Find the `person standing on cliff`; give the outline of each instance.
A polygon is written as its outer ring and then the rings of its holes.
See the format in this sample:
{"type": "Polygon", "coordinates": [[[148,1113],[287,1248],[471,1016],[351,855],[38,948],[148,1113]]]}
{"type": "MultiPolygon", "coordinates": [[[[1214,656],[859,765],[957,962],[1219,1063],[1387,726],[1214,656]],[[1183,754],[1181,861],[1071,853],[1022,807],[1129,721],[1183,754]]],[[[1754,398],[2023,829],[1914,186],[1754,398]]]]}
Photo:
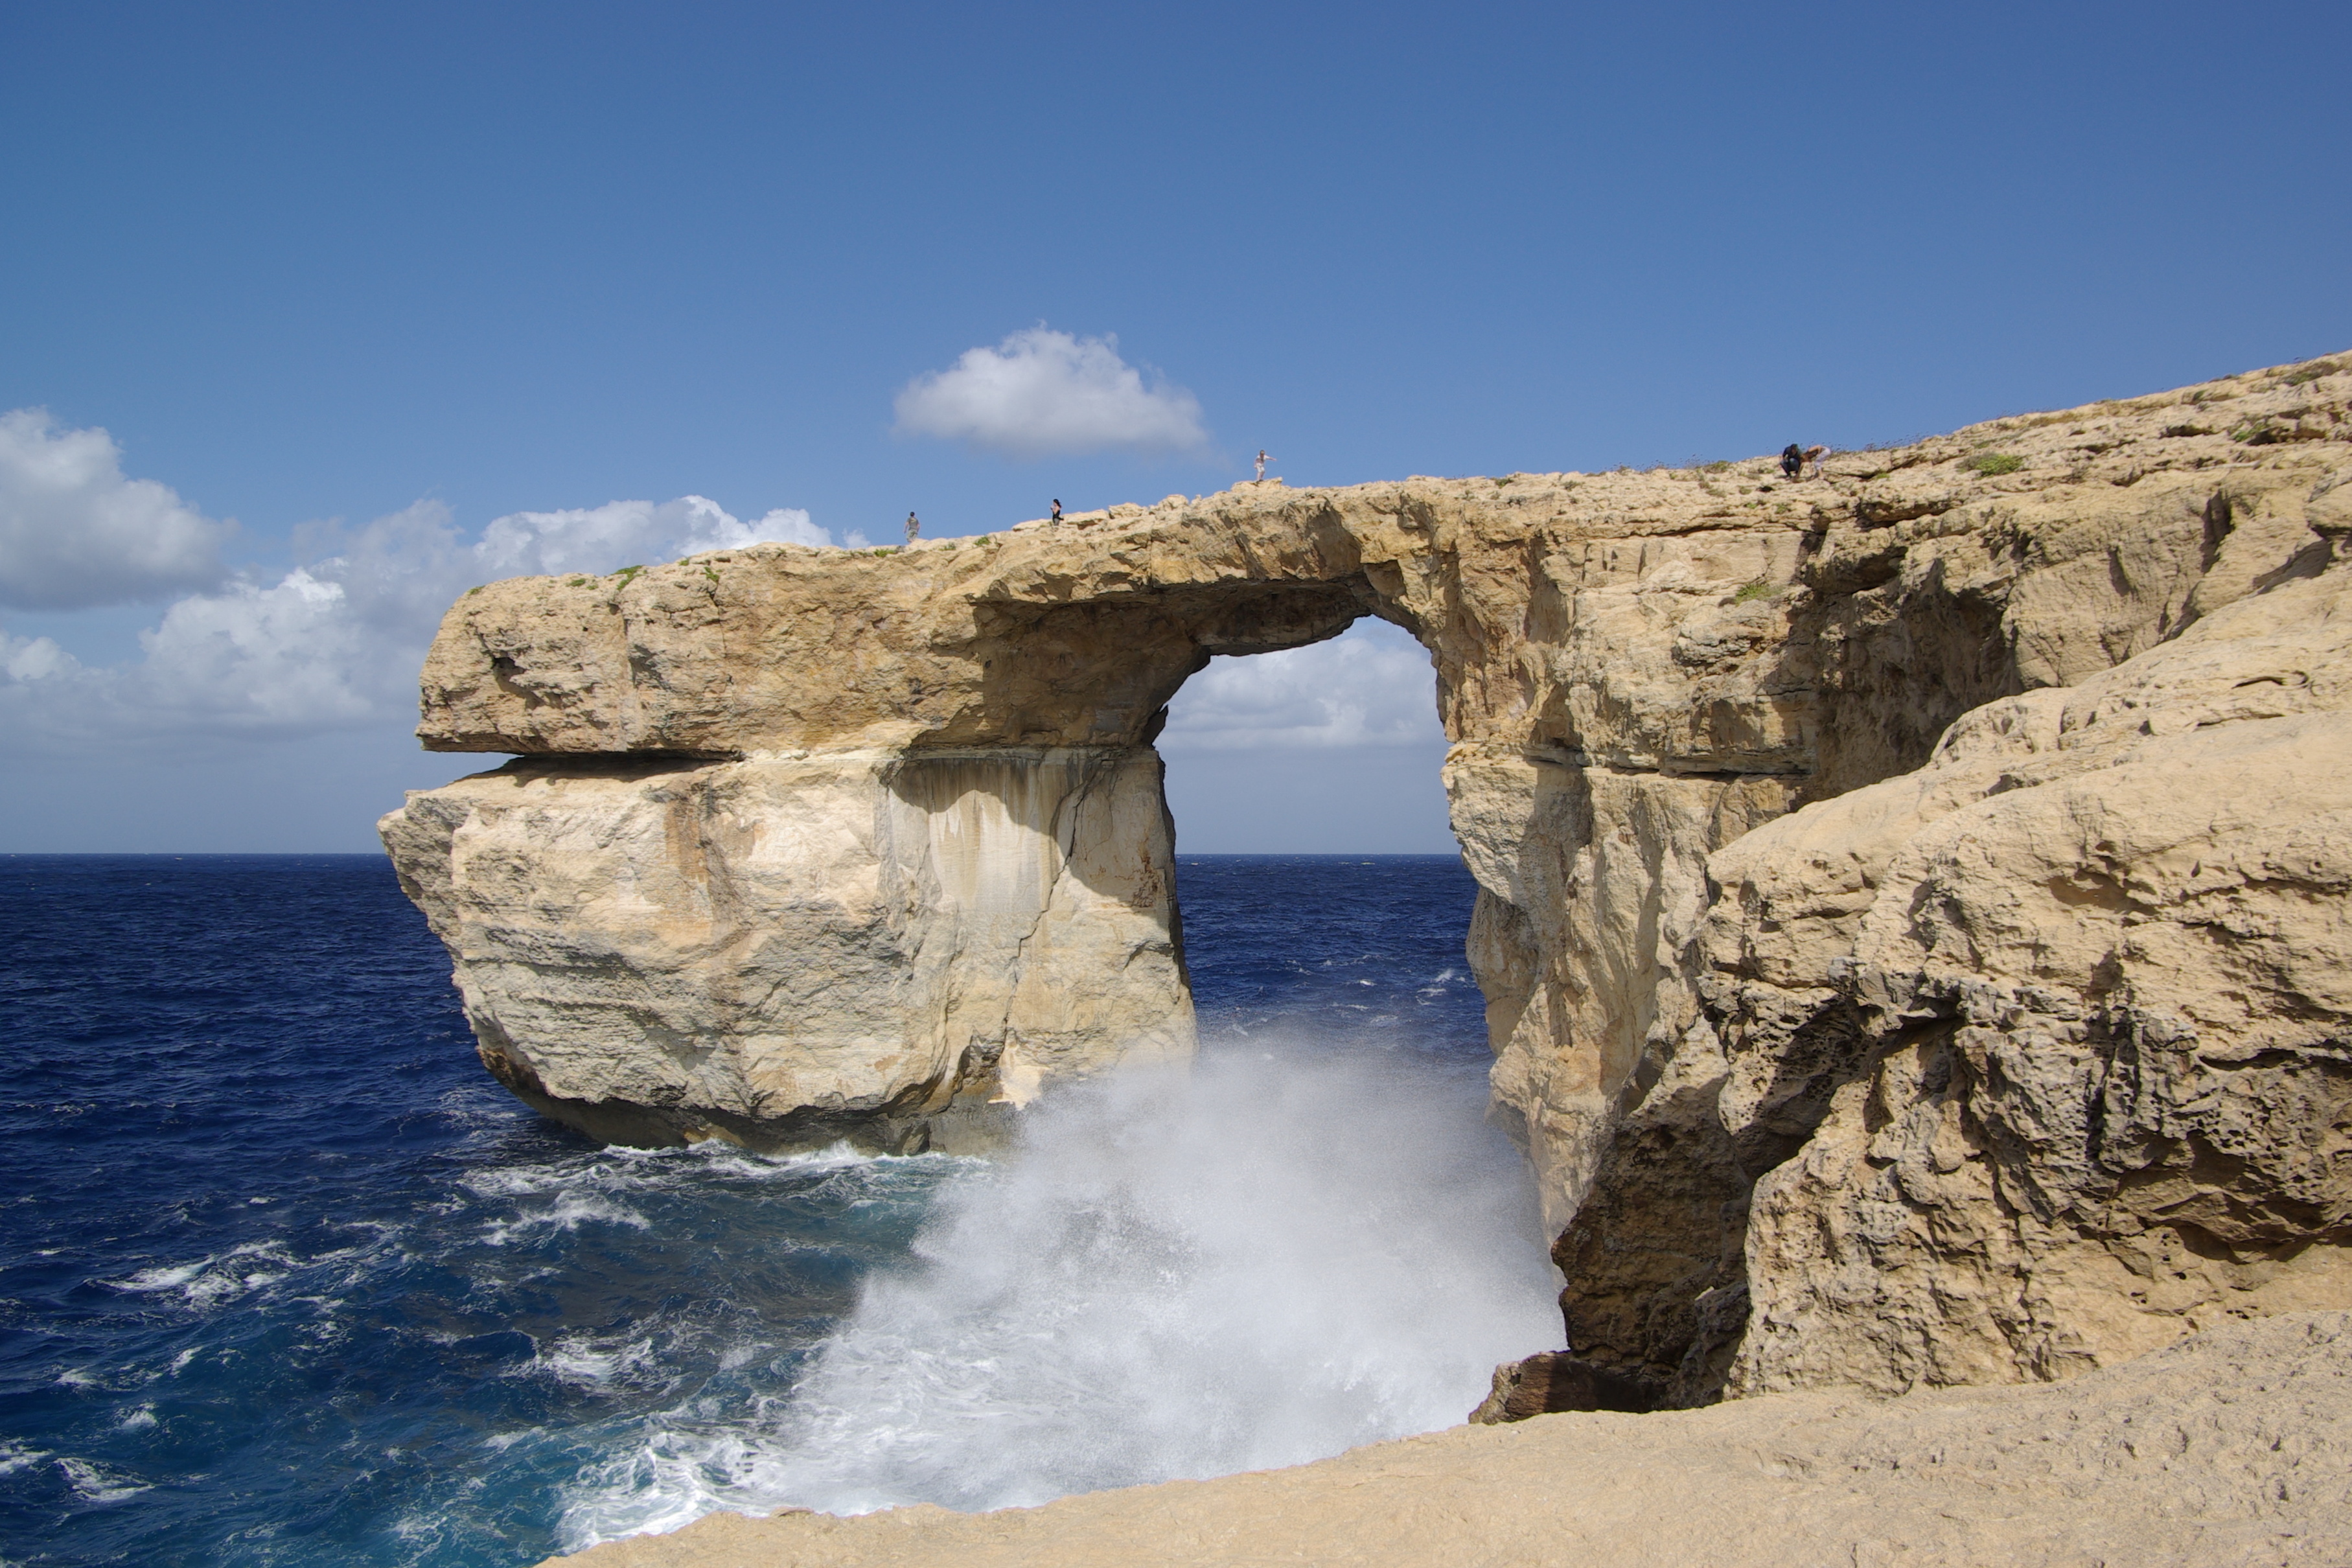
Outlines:
{"type": "Polygon", "coordinates": [[[1264,479],[1267,465],[1270,459],[1265,450],[1261,448],[1256,456],[1255,479],[1259,482],[1264,479]]]}
{"type": "Polygon", "coordinates": [[[1061,501],[1057,499],[1053,499],[1049,521],[1057,523],[1063,520],[1063,510],[1061,501]]]}
{"type": "Polygon", "coordinates": [[[916,513],[911,510],[907,518],[905,526],[906,539],[908,544],[915,542],[919,535],[919,523],[916,513]]]}

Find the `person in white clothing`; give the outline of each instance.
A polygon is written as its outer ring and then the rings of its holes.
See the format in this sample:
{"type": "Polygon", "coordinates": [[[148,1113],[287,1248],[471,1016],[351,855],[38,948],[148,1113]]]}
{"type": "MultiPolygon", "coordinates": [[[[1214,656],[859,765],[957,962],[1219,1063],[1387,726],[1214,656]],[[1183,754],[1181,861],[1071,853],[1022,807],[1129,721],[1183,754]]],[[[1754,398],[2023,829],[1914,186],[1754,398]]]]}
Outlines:
{"type": "Polygon", "coordinates": [[[1262,448],[1255,457],[1255,479],[1262,481],[1265,477],[1266,467],[1270,459],[1267,453],[1262,448]]]}

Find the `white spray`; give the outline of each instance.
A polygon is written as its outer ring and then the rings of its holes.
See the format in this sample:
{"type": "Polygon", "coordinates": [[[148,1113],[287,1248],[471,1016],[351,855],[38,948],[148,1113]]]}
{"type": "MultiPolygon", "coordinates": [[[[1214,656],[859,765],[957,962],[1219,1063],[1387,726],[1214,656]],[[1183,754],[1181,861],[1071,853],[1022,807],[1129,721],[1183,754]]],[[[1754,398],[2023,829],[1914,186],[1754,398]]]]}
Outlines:
{"type": "Polygon", "coordinates": [[[562,1531],[569,1546],[681,1523],[712,1510],[804,1506],[845,1514],[921,1500],[968,1510],[1038,1503],[1073,1491],[1300,1463],[1359,1445],[1456,1424],[1482,1395],[1494,1363],[1558,1343],[1559,1321],[1528,1177],[1511,1147],[1481,1121],[1485,1085],[1430,1059],[1384,1053],[1347,1060],[1223,1055],[1182,1074],[1137,1075],[1055,1096],[1032,1112],[1016,1157],[973,1165],[946,1188],[914,1247],[914,1266],[870,1279],[856,1308],[759,1430],[698,1428],[685,1410],[575,1492],[562,1531]]]}

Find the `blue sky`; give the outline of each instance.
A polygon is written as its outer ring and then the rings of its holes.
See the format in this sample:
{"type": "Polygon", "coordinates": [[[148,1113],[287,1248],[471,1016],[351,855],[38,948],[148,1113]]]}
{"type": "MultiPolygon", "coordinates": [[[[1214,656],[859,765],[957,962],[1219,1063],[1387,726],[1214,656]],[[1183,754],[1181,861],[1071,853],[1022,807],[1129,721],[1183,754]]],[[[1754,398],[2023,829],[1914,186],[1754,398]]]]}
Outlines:
{"type": "MultiPolygon", "coordinates": [[[[1635,464],[1898,438],[2002,413],[2146,390],[2352,346],[2343,60],[2352,56],[2352,8],[2292,3],[2254,15],[2191,5],[1071,7],[2,5],[0,395],[25,465],[78,453],[94,477],[61,502],[0,487],[0,849],[362,848],[400,789],[442,783],[466,762],[414,753],[397,692],[442,578],[485,560],[613,566],[564,554],[714,528],[661,506],[704,496],[740,529],[887,536],[910,507],[938,533],[1231,482],[1263,444],[1292,483],[1635,464]],[[907,398],[977,350],[1042,378],[1046,405],[907,398]],[[544,517],[522,555],[481,549],[486,526],[519,513],[544,517]],[[1064,386],[1093,339],[1134,382],[1064,386]]],[[[1373,635],[1297,668],[1203,679],[1169,737],[1176,808],[1187,848],[1445,848],[1426,684],[1373,635]]]]}

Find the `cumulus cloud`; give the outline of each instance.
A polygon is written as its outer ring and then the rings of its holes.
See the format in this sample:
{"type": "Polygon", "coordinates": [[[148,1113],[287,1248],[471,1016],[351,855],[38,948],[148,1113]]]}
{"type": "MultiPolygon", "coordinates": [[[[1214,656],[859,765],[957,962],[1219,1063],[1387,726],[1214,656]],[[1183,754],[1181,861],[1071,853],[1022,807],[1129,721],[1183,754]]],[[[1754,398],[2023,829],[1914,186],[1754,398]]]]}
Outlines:
{"type": "Polygon", "coordinates": [[[805,511],[790,508],[742,521],[705,498],[690,496],[668,502],[616,501],[599,508],[508,514],[468,542],[441,504],[426,501],[354,529],[330,524],[303,531],[297,542],[312,559],[273,580],[242,575],[175,601],[141,638],[142,657],[117,666],[84,666],[50,638],[0,636],[0,721],[26,741],[69,746],[204,735],[267,738],[409,720],[414,711],[415,673],[443,612],[469,585],[520,574],[595,573],[767,541],[829,544],[805,511]]]}
{"type": "Polygon", "coordinates": [[[833,542],[803,509],[779,509],[751,522],[739,521],[706,497],[689,496],[668,502],[615,501],[598,508],[509,514],[488,524],[474,552],[483,569],[497,576],[612,570],[614,565],[585,566],[588,560],[623,563],[641,556],[662,560],[766,541],[823,546],[833,542]]]}
{"type": "Polygon", "coordinates": [[[919,376],[898,394],[894,405],[899,432],[961,441],[974,447],[1024,458],[1120,449],[1141,453],[1196,452],[1208,443],[1200,404],[1191,393],[1129,364],[1118,354],[1116,336],[1082,339],[1041,326],[1007,336],[999,346],[971,348],[949,369],[919,376]]]}
{"type": "Polygon", "coordinates": [[[1158,743],[1166,752],[1438,746],[1445,744],[1434,707],[1434,677],[1427,652],[1406,633],[1385,623],[1367,621],[1341,638],[1282,652],[1242,658],[1222,658],[1187,682],[1171,706],[1170,722],[1158,743]]]}
{"type": "Polygon", "coordinates": [[[29,609],[70,609],[152,599],[215,584],[223,578],[219,550],[234,525],[206,519],[164,485],[123,475],[121,450],[105,428],[60,429],[44,409],[24,408],[0,414],[0,605],[29,609]]]}
{"type": "MultiPolygon", "coordinates": [[[[224,574],[215,562],[224,526],[203,519],[162,486],[121,478],[118,451],[103,431],[57,431],[42,416],[19,412],[0,422],[10,514],[0,536],[0,571],[13,594],[26,582],[45,585],[18,603],[83,605],[193,577],[202,588],[181,594],[140,637],[141,656],[115,665],[86,665],[50,637],[0,635],[0,727],[20,749],[100,751],[194,741],[282,738],[413,721],[415,674],[442,613],[472,584],[519,574],[594,574],[770,540],[823,546],[834,542],[799,509],[744,521],[703,497],[506,514],[468,537],[439,502],[425,502],[353,528],[332,522],[298,530],[294,570],[224,574]],[[24,495],[84,497],[78,557],[21,522],[24,495]]],[[[1427,654],[1402,631],[1370,621],[1344,638],[1284,653],[1217,661],[1184,687],[1160,744],[1172,752],[1441,746],[1427,654]]],[[[1047,333],[1081,358],[1091,346],[1047,333]]]]}

